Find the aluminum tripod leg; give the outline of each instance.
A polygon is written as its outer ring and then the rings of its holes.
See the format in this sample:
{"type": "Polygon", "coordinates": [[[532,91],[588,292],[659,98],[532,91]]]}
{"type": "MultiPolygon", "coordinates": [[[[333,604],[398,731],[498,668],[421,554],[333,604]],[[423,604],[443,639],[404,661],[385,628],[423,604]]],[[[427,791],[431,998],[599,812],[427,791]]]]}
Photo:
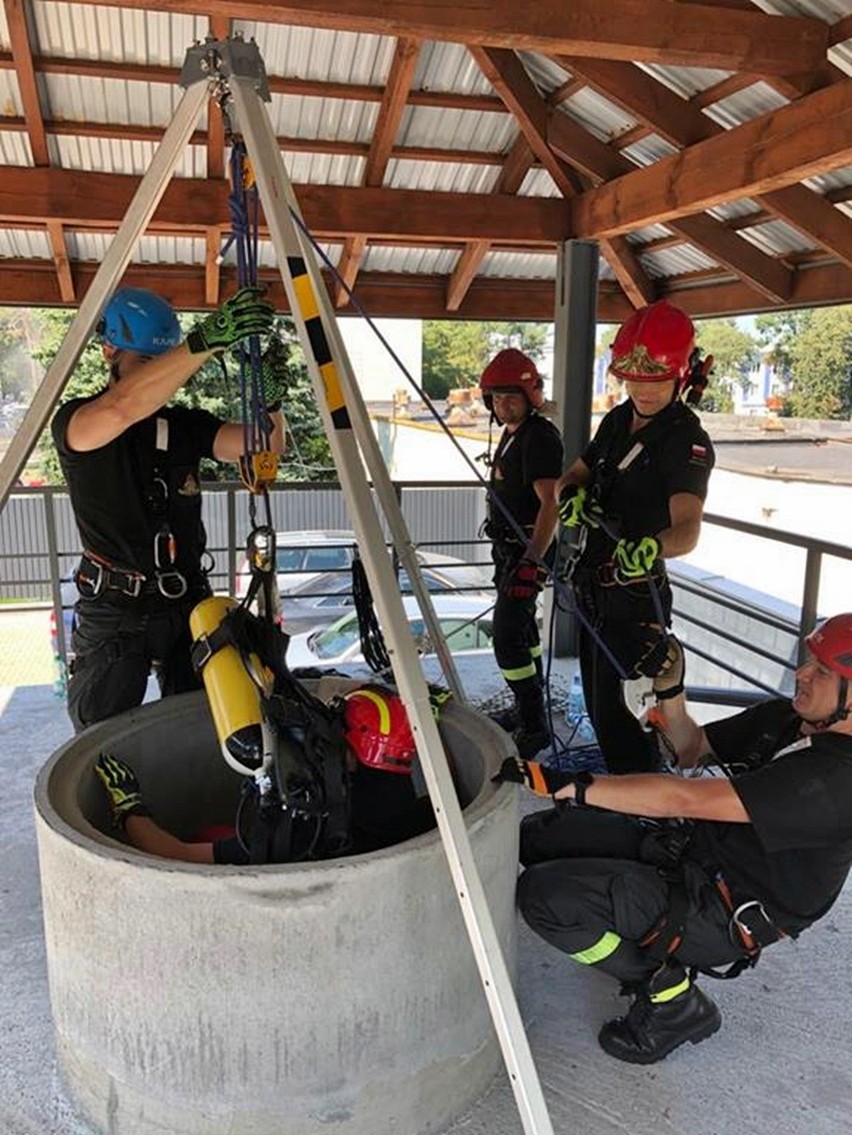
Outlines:
{"type": "Polygon", "coordinates": [[[63,391],[68,378],[92,333],[105,302],[123,275],[140,236],[145,230],[168,184],[178,160],[186,147],[208,97],[206,84],[199,83],[186,90],[146,173],[141,182],[65,337],[57,354],[34,395],[30,406],[0,465],[0,509],[5,502],[63,391]]]}
{"type": "MultiPolygon", "coordinates": [[[[228,74],[238,127],[244,138],[254,170],[283,281],[307,359],[319,404],[389,648],[396,682],[405,701],[448,863],[526,1135],[552,1135],[552,1127],[509,976],[473,856],[450,773],[389,557],[385,553],[383,535],[348,412],[361,400],[348,361],[333,328],[335,321],[316,261],[310,249],[303,248],[289,210],[290,185],[275,137],[255,90],[257,83],[228,74]]],[[[228,71],[227,44],[222,50],[224,68],[228,71]]]]}

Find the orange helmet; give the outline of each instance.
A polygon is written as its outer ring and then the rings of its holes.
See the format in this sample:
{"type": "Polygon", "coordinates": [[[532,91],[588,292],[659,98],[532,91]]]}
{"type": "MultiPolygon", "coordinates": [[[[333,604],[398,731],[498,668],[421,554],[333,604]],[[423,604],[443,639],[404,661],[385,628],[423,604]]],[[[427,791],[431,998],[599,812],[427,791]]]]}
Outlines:
{"type": "Polygon", "coordinates": [[[637,382],[654,382],[674,380],[681,384],[688,374],[690,356],[695,344],[695,331],[693,323],[685,313],[664,299],[642,308],[622,324],[612,345],[610,371],[619,378],[637,382]]]}
{"type": "Polygon", "coordinates": [[[482,374],[480,384],[484,404],[491,411],[493,403],[493,394],[498,391],[515,392],[525,396],[530,407],[538,410],[544,404],[543,381],[534,363],[526,354],[514,348],[509,348],[500,351],[488,364],[482,374]]]}
{"type": "Polygon", "coordinates": [[[815,628],[813,632],[805,638],[805,643],[813,655],[823,664],[842,677],[848,679],[852,678],[852,613],[845,613],[827,619],[815,628]]]}
{"type": "Polygon", "coordinates": [[[392,773],[410,775],[416,748],[404,705],[397,695],[379,686],[365,686],[346,694],[344,716],[346,740],[360,763],[366,767],[392,773]]]}

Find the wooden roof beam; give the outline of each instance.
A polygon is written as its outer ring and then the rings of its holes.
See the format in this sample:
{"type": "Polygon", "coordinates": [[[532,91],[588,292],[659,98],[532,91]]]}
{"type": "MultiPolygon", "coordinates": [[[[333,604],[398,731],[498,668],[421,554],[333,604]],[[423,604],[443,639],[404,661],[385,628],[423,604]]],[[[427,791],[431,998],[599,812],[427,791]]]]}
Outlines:
{"type": "MultiPolygon", "coordinates": [[[[454,312],[459,308],[478,271],[480,264],[491,247],[491,242],[483,241],[473,241],[467,243],[460,254],[449,280],[446,291],[446,306],[448,311],[454,312]]],[[[505,160],[503,168],[494,189],[495,194],[513,195],[518,192],[529,170],[534,163],[534,156],[523,134],[519,134],[505,160]]]]}
{"type": "Polygon", "coordinates": [[[25,0],[3,0],[12,54],[33,161],[36,166],[50,166],[49,150],[40,102],[27,21],[27,6],[25,0]]]}
{"type": "Polygon", "coordinates": [[[68,257],[63,228],[61,224],[55,221],[47,221],[47,231],[53,254],[53,259],[62,302],[68,304],[76,304],[76,291],[68,257]]]}
{"type": "MultiPolygon", "coordinates": [[[[383,183],[418,61],[421,46],[419,40],[400,38],[397,42],[385,86],[385,92],[377,117],[375,129],[365,167],[362,185],[370,187],[380,187],[383,183]]],[[[358,236],[346,240],[341,261],[341,277],[344,282],[335,289],[335,305],[340,308],[347,304],[355,284],[360,263],[367,243],[365,238],[358,236]]]]}
{"type": "MultiPolygon", "coordinates": [[[[661,292],[693,317],[752,313],[798,307],[821,306],[846,302],[852,291],[852,268],[830,264],[797,272],[796,285],[787,305],[774,304],[745,285],[734,281],[694,283],[686,287],[664,287],[661,292]]],[[[479,278],[474,281],[455,317],[474,320],[502,318],[552,321],[555,285],[553,280],[517,280],[509,290],[504,280],[479,278]]],[[[401,317],[416,313],[423,318],[447,318],[444,276],[367,273],[359,280],[359,294],[365,306],[376,316],[401,317]]],[[[206,305],[204,269],[136,263],[129,266],[123,281],[129,286],[145,286],[169,298],[179,310],[202,310],[206,305]]],[[[52,261],[9,261],[0,275],[0,305],[47,306],[63,304],[52,261]]],[[[634,310],[621,290],[602,283],[599,290],[598,319],[607,322],[621,322],[634,310]]],[[[263,269],[260,274],[278,311],[289,310],[280,276],[275,269],[263,269]]],[[[90,285],[99,266],[93,263],[74,265],[78,288],[78,303],[90,285]]],[[[223,270],[222,290],[227,293],[237,286],[232,268],[223,270]]]]}
{"type": "MultiPolygon", "coordinates": [[[[312,184],[293,186],[309,230],[326,240],[361,233],[371,239],[410,240],[430,245],[479,240],[495,241],[507,247],[555,246],[568,236],[568,203],[560,199],[377,188],[328,186],[312,184]]],[[[137,176],[0,166],[0,224],[45,224],[50,218],[69,226],[117,226],[123,219],[141,179],[137,176]]],[[[204,179],[176,178],[168,185],[149,229],[203,233],[210,225],[229,225],[227,185],[204,179]]]]}
{"type": "MultiPolygon", "coordinates": [[[[583,61],[577,61],[594,89],[616,102],[657,133],[678,147],[687,147],[701,141],[727,133],[723,128],[695,107],[633,65],[602,61],[583,68],[583,61]]],[[[852,263],[852,221],[840,213],[818,195],[803,186],[792,186],[758,197],[757,202],[825,247],[845,262],[852,263]]],[[[575,61],[559,59],[560,64],[570,66],[575,61]]]]}
{"type": "Polygon", "coordinates": [[[848,79],[695,145],[681,153],[620,177],[571,203],[578,236],[620,235],[647,224],[665,223],[731,200],[763,194],[789,186],[815,174],[828,172],[852,163],[852,80],[848,79]]]}
{"type": "MultiPolygon", "coordinates": [[[[676,233],[705,251],[774,301],[785,300],[791,286],[790,272],[785,266],[726,229],[723,224],[706,215],[695,215],[670,222],[669,226],[676,233]]],[[[634,176],[635,167],[612,147],[605,145],[562,113],[551,120],[549,139],[555,151],[572,160],[598,182],[613,182],[634,176]]],[[[598,239],[607,238],[612,234],[593,234],[598,239]]],[[[599,193],[606,189],[604,185],[592,192],[599,193]]]]}
{"type": "MultiPolygon", "coordinates": [[[[387,0],[379,6],[372,0],[350,0],[330,6],[327,0],[240,0],[240,16],[245,20],[463,43],[467,45],[692,66],[783,75],[813,69],[824,59],[828,43],[828,25],[817,19],[768,15],[759,11],[727,11],[723,20],[711,5],[674,5],[668,0],[575,0],[569,5],[562,0],[537,0],[535,4],[518,5],[515,0],[458,0],[446,5],[415,3],[410,0],[387,0]]],[[[232,0],[170,0],[166,8],[195,15],[234,14],[232,0]]],[[[147,0],[88,0],[96,5],[126,8],[146,7],[147,0]]]]}
{"type": "Polygon", "coordinates": [[[205,285],[204,292],[206,305],[210,307],[217,307],[220,301],[221,258],[222,232],[219,226],[210,226],[206,233],[206,248],[204,278],[205,285]]]}

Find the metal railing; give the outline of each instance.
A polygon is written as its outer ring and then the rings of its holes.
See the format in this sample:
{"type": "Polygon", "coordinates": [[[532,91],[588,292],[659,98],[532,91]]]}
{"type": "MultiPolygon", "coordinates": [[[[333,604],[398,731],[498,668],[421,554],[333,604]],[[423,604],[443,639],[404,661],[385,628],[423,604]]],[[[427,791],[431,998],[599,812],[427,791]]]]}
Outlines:
{"type": "MultiPolygon", "coordinates": [[[[772,610],[773,595],[766,593],[766,604],[749,602],[725,591],[722,580],[710,585],[690,577],[676,561],[669,564],[674,594],[674,623],[688,653],[711,664],[736,682],[767,693],[782,692],[798,662],[799,640],[811,630],[817,620],[821,571],[826,556],[852,563],[852,547],[713,514],[704,514],[705,540],[715,527],[773,542],[780,550],[791,547],[805,550],[805,560],[800,601],[783,614],[772,610]]],[[[54,608],[60,657],[66,657],[61,581],[68,578],[79,557],[81,545],[65,488],[42,487],[17,490],[0,513],[0,602],[13,599],[17,610],[29,606],[54,608]]],[[[468,565],[488,563],[490,543],[478,535],[486,512],[482,487],[470,482],[396,482],[395,487],[414,543],[421,549],[450,553],[468,565]]],[[[210,580],[215,590],[234,591],[243,540],[249,529],[247,494],[240,483],[205,483],[204,510],[210,550],[217,563],[210,580]]],[[[337,484],[289,483],[275,486],[270,495],[275,529],[288,532],[348,528],[342,493],[337,484]]],[[[704,683],[704,689],[721,693],[718,683],[704,683]]],[[[734,699],[742,695],[733,684],[727,692],[734,699]]]]}

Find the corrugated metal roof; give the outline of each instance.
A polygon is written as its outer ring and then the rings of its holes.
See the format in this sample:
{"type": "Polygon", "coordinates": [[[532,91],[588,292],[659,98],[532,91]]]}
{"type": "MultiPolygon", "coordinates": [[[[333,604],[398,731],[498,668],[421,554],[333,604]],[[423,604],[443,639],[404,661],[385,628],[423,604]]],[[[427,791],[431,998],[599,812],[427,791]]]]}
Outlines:
{"type": "Polygon", "coordinates": [[[789,100],[762,80],[711,105],[704,112],[712,119],[727,129],[733,128],[761,115],[770,112],[788,104],[789,100]]]}
{"type": "Polygon", "coordinates": [[[44,260],[52,260],[52,250],[46,233],[38,230],[21,230],[0,228],[0,259],[17,258],[44,260]]]}
{"type": "Polygon", "coordinates": [[[268,105],[271,124],[276,135],[297,138],[369,143],[373,136],[380,104],[345,100],[273,94],[268,105]]]}
{"type": "Polygon", "coordinates": [[[569,72],[556,61],[535,52],[517,51],[527,73],[540,92],[546,95],[559,88],[569,77],[569,72]]]}
{"type": "Polygon", "coordinates": [[[499,166],[491,166],[441,162],[415,161],[404,159],[394,159],[389,162],[383,185],[390,188],[431,190],[445,192],[462,192],[487,194],[493,191],[500,174],[499,166]]]}
{"type": "Polygon", "coordinates": [[[207,19],[183,14],[60,3],[53,0],[32,0],[31,9],[39,53],[46,55],[71,56],[89,59],[119,60],[130,63],[181,66],[188,47],[197,40],[203,40],[210,29],[207,19]]]}
{"type": "Polygon", "coordinates": [[[671,230],[662,224],[658,224],[645,227],[637,230],[627,235],[628,242],[632,244],[643,244],[653,240],[661,239],[671,235],[671,230]]]}
{"type": "Polygon", "coordinates": [[[761,207],[756,202],[749,198],[741,198],[741,199],[714,206],[707,210],[709,214],[719,220],[724,221],[762,211],[761,207]]]}
{"type": "Polygon", "coordinates": [[[4,165],[28,167],[33,167],[33,162],[30,144],[28,136],[24,133],[0,131],[0,161],[4,165]]]}
{"type": "Polygon", "coordinates": [[[267,73],[271,75],[287,75],[305,79],[324,79],[328,81],[380,86],[384,84],[393,58],[395,39],[383,36],[254,22],[235,19],[233,23],[234,33],[241,31],[246,39],[254,38],[260,47],[267,73]]]}
{"type": "Polygon", "coordinates": [[[0,5],[0,48],[7,51],[10,49],[10,42],[8,26],[5,10],[5,5],[0,5]]]}
{"type": "Polygon", "coordinates": [[[637,166],[648,166],[662,159],[678,152],[677,148],[657,134],[650,134],[622,150],[623,156],[634,162],[637,166]]]}
{"type": "Polygon", "coordinates": [[[508,150],[517,134],[517,125],[512,117],[506,114],[445,108],[415,107],[408,106],[404,111],[397,137],[399,145],[439,148],[462,151],[459,156],[463,162],[465,150],[480,151],[502,154],[508,150]]]}
{"type": "Polygon", "coordinates": [[[807,179],[804,184],[818,192],[824,194],[835,189],[840,189],[852,186],[852,165],[807,179]]]}
{"type": "Polygon", "coordinates": [[[688,99],[729,77],[731,72],[723,70],[691,67],[668,66],[652,63],[637,63],[639,67],[683,97],[688,99]]]}
{"type": "Polygon", "coordinates": [[[555,279],[556,271],[556,253],[523,253],[492,251],[484,257],[480,270],[481,275],[487,277],[510,277],[520,279],[555,279]]]}
{"type": "Polygon", "coordinates": [[[93,122],[129,125],[167,127],[184,92],[177,85],[157,84],[69,75],[50,74],[41,77],[52,113],[46,117],[63,118],[78,122],[93,122]]]}
{"type": "Polygon", "coordinates": [[[777,220],[739,231],[739,235],[766,253],[773,256],[782,256],[787,253],[799,251],[808,251],[818,246],[813,240],[783,221],[777,220]]]}
{"type": "Polygon", "coordinates": [[[652,278],[669,278],[700,270],[717,266],[717,262],[704,253],[690,245],[684,244],[650,253],[643,253],[638,250],[641,263],[652,278]]]}
{"type": "Polygon", "coordinates": [[[454,92],[473,95],[494,94],[491,85],[479,69],[470,53],[464,45],[448,43],[427,42],[422,45],[412,85],[417,90],[454,92]]]}
{"type": "Polygon", "coordinates": [[[566,113],[600,140],[606,142],[636,125],[638,121],[614,103],[587,87],[560,104],[558,109],[566,113]]]}
{"type": "Polygon", "coordinates": [[[544,168],[534,168],[529,171],[523,181],[519,191],[519,196],[552,198],[561,196],[560,192],[549,173],[544,168]]]}
{"type": "MultiPolygon", "coordinates": [[[[140,176],[145,175],[158,145],[152,142],[128,141],[80,136],[57,136],[50,139],[51,152],[57,156],[54,164],[70,170],[88,170],[140,176]]],[[[206,150],[199,146],[187,146],[180,156],[175,168],[175,177],[206,178],[206,150]]]]}
{"type": "Polygon", "coordinates": [[[429,274],[451,275],[460,254],[455,250],[424,247],[400,249],[380,246],[368,246],[362,265],[365,270],[397,273],[429,274]]]}
{"type": "Polygon", "coordinates": [[[282,153],[290,179],[297,184],[324,184],[338,186],[356,187],[362,185],[365,163],[365,159],[359,157],[289,152],[285,150],[282,153]]]}
{"type": "Polygon", "coordinates": [[[827,22],[831,23],[852,11],[852,0],[753,0],[756,6],[768,13],[772,14],[794,16],[804,16],[822,19],[827,22]]]}

